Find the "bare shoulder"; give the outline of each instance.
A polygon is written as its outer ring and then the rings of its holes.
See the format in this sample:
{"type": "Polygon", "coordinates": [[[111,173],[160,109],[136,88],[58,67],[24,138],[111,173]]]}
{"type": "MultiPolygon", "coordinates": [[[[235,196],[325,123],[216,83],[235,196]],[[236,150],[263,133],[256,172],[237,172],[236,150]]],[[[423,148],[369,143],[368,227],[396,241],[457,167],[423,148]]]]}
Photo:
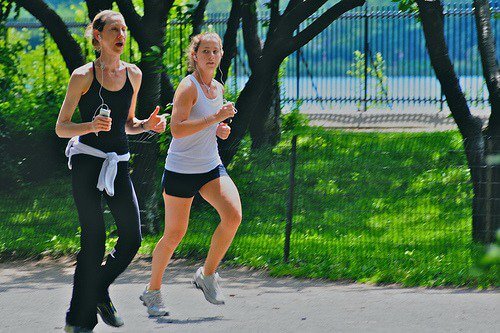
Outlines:
{"type": "Polygon", "coordinates": [[[224,94],[225,89],[223,84],[220,82],[216,80],[215,79],[216,84],[221,90],[224,94]]]}
{"type": "Polygon", "coordinates": [[[93,70],[92,62],[91,62],[77,68],[72,72],[71,77],[78,80],[83,80],[87,78],[92,78],[93,76],[94,68],[93,70]]]}
{"type": "Polygon", "coordinates": [[[196,98],[197,94],[197,91],[195,83],[188,77],[186,77],[181,80],[177,89],[179,93],[191,95],[196,98]]]}
{"type": "Polygon", "coordinates": [[[137,65],[129,63],[123,62],[127,70],[128,75],[133,86],[135,91],[138,91],[140,87],[142,80],[142,72],[137,65]]]}
{"type": "Polygon", "coordinates": [[[194,83],[189,77],[186,77],[181,80],[175,92],[174,101],[174,105],[178,103],[185,103],[193,105],[196,103],[197,97],[197,89],[194,83]]]}
{"type": "Polygon", "coordinates": [[[133,78],[141,78],[142,76],[142,72],[138,66],[137,65],[125,62],[123,62],[126,67],[128,70],[129,75],[133,78]]]}
{"type": "Polygon", "coordinates": [[[92,82],[94,75],[94,69],[91,62],[77,68],[72,72],[70,80],[70,87],[74,87],[80,89],[82,93],[86,91],[92,82]]]}

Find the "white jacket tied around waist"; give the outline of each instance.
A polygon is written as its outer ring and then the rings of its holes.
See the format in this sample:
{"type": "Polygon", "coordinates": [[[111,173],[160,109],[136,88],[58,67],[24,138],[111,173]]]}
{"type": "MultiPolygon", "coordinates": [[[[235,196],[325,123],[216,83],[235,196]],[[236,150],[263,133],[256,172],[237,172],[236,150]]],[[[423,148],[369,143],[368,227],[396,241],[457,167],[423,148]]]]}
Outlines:
{"type": "Polygon", "coordinates": [[[109,196],[114,196],[114,182],[117,174],[118,162],[130,160],[130,153],[119,155],[114,152],[106,153],[100,150],[82,143],[78,141],[79,137],[75,136],[69,140],[65,153],[68,158],[68,168],[72,170],[71,156],[79,154],[85,154],[104,159],[98,179],[97,188],[101,191],[105,190],[109,196]]]}
{"type": "MultiPolygon", "coordinates": [[[[172,138],[167,155],[165,169],[174,172],[188,174],[195,174],[208,172],[222,163],[218,151],[216,132],[218,124],[214,124],[206,128],[188,136],[181,138],[172,138]]],[[[191,110],[189,117],[190,120],[197,119],[201,119],[214,115],[223,105],[222,89],[217,84],[217,97],[213,99],[207,98],[204,93],[195,77],[192,74],[188,76],[195,85],[197,89],[197,100],[191,110]]]]}

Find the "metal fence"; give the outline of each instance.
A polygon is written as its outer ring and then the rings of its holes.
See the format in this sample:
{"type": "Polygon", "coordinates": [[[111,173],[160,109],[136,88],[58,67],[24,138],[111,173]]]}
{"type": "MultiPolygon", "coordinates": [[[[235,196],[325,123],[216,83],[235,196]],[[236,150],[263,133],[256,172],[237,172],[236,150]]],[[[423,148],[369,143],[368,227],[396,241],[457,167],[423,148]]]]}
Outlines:
{"type": "MultiPolygon", "coordinates": [[[[309,113],[320,113],[325,110],[346,111],[368,110],[411,111],[417,112],[442,110],[446,107],[440,86],[434,75],[426,49],[422,29],[415,15],[400,12],[394,7],[371,7],[365,6],[343,15],[303,48],[288,57],[283,65],[283,74],[281,78],[282,99],[289,108],[299,100],[305,103],[304,110],[309,113]],[[379,69],[365,75],[365,66],[379,69]],[[361,52],[356,59],[355,51],[361,52]]],[[[445,33],[451,57],[470,106],[474,109],[488,108],[488,94],[482,74],[473,9],[468,5],[446,5],[445,16],[445,33]]],[[[183,55],[189,41],[190,26],[186,20],[169,20],[167,30],[167,71],[175,80],[185,74],[186,67],[183,55]]],[[[233,62],[227,84],[235,94],[241,91],[250,73],[246,54],[244,50],[241,29],[238,35],[237,54],[233,62]]],[[[32,32],[31,44],[44,43],[49,36],[36,21],[14,21],[7,24],[12,29],[26,29],[32,32]]],[[[228,13],[209,14],[205,24],[205,29],[212,29],[224,35],[228,13]]],[[[132,47],[135,43],[131,37],[124,57],[133,62],[138,61],[140,56],[132,47]]],[[[267,19],[262,17],[259,21],[259,34],[264,41],[268,23],[267,19]]],[[[497,48],[500,44],[500,34],[498,20],[492,19],[497,48]]],[[[72,29],[82,35],[84,25],[80,23],[67,23],[72,29]]],[[[493,16],[498,15],[500,8],[498,2],[491,2],[493,16]]],[[[87,55],[92,53],[89,43],[81,43],[87,55]]],[[[303,22],[301,29],[312,22],[320,13],[303,22]]],[[[46,70],[47,52],[43,52],[43,70],[46,70]]]]}
{"type": "MultiPolygon", "coordinates": [[[[314,132],[300,134],[297,141],[287,134],[273,151],[250,151],[248,146],[243,147],[228,170],[238,188],[242,201],[244,219],[226,259],[242,264],[277,268],[285,261],[293,267],[303,270],[308,276],[338,279],[363,279],[388,269],[397,273],[380,280],[389,282],[433,281],[438,283],[465,284],[476,280],[472,271],[476,254],[472,237],[472,186],[460,135],[454,132],[422,133],[369,133],[315,130],[314,132]]],[[[20,157],[27,170],[34,169],[43,176],[36,181],[18,183],[8,191],[0,189],[0,256],[11,253],[23,255],[48,251],[67,253],[78,250],[78,218],[71,194],[70,176],[62,156],[62,148],[58,148],[59,161],[48,166],[40,164],[37,156],[20,157]]],[[[201,258],[206,255],[212,234],[219,221],[216,211],[204,202],[193,207],[188,232],[175,254],[182,257],[201,258]]],[[[156,184],[160,214],[157,218],[161,231],[163,227],[162,200],[160,194],[160,172],[157,179],[146,180],[156,184]]],[[[150,253],[161,234],[145,236],[142,252],[150,253]]],[[[491,200],[489,216],[498,225],[499,198],[491,200]]],[[[38,140],[38,136],[29,140],[34,153],[48,155],[33,144],[46,145],[46,140],[38,140]]],[[[105,217],[109,232],[116,228],[108,211],[105,217]]],[[[490,194],[498,195],[498,180],[490,177],[489,182],[494,185],[490,194]]],[[[498,275],[492,274],[488,283],[498,283],[498,275]]],[[[8,156],[16,158],[24,152],[18,149],[8,156]]],[[[159,169],[163,167],[162,161],[158,163],[159,169]]]]}

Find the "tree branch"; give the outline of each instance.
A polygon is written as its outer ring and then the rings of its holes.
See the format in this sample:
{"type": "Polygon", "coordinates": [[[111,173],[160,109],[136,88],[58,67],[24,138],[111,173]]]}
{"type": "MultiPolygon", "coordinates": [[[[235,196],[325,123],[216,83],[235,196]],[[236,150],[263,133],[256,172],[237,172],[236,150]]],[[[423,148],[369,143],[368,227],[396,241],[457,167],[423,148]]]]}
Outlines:
{"type": "Polygon", "coordinates": [[[443,7],[441,1],[416,0],[418,8],[426,43],[426,47],[429,54],[432,66],[438,79],[439,80],[451,112],[458,127],[464,138],[474,136],[481,130],[481,124],[476,124],[471,114],[466,100],[461,89],[455,70],[448,53],[448,49],[444,35],[443,7]]]}
{"type": "Polygon", "coordinates": [[[481,57],[483,73],[489,93],[489,98],[491,106],[491,112],[488,124],[488,130],[491,134],[500,132],[500,75],[495,52],[496,48],[491,23],[491,14],[490,5],[488,0],[474,0],[474,10],[475,14],[478,38],[478,47],[481,57]]]}
{"type": "Polygon", "coordinates": [[[144,33],[142,27],[142,18],[137,12],[131,0],[116,0],[116,2],[120,11],[124,17],[131,33],[136,40],[140,44],[144,43],[145,38],[144,33]]]}
{"type": "Polygon", "coordinates": [[[42,0],[16,0],[17,3],[28,11],[32,15],[39,20],[48,31],[57,45],[63,57],[70,74],[75,69],[83,65],[84,64],[84,60],[80,46],[71,35],[66,25],[58,14],[53,10],[42,0]]]}
{"type": "Polygon", "coordinates": [[[171,8],[175,0],[144,0],[144,17],[147,22],[151,19],[156,21],[165,19],[165,23],[171,8]]]}
{"type": "Polygon", "coordinates": [[[200,0],[192,15],[192,24],[193,30],[190,39],[201,32],[201,26],[203,25],[204,21],[205,11],[209,0],[200,0]]]}
{"type": "Polygon", "coordinates": [[[280,21],[281,17],[279,9],[280,4],[280,0],[272,0],[270,4],[271,8],[270,17],[270,22],[267,35],[266,40],[270,38],[273,34],[280,21]]]}
{"type": "Polygon", "coordinates": [[[357,7],[361,6],[365,4],[365,0],[344,0],[339,2],[330,8],[303,30],[291,39],[288,53],[291,53],[295,51],[306,44],[320,33],[330,25],[334,21],[342,15],[347,12],[357,7]]]}
{"type": "Polygon", "coordinates": [[[303,0],[290,0],[287,6],[284,11],[283,15],[285,15],[287,14],[297,6],[303,0]]]}
{"type": "Polygon", "coordinates": [[[293,31],[297,29],[301,23],[316,12],[327,0],[307,0],[305,1],[300,1],[292,8],[288,11],[286,10],[282,17],[282,24],[280,24],[280,30],[286,31],[286,35],[290,35],[293,31]]]}
{"type": "Polygon", "coordinates": [[[245,49],[248,55],[250,69],[254,71],[258,62],[258,61],[262,54],[262,48],[261,41],[258,35],[257,26],[258,23],[256,7],[256,0],[244,0],[242,7],[242,26],[244,42],[245,49]]]}
{"type": "Polygon", "coordinates": [[[100,11],[112,9],[113,0],[86,0],[86,3],[88,11],[88,15],[91,22],[92,22],[94,18],[100,11]]]}

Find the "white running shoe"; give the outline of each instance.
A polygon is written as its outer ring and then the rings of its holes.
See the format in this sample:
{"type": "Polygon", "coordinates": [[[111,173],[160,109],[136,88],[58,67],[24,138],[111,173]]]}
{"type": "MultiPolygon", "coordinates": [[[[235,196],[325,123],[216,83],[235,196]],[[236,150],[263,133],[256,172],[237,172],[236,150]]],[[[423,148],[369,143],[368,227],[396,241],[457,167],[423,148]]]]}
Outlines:
{"type": "Polygon", "coordinates": [[[143,305],[147,307],[147,311],[150,316],[168,316],[169,312],[166,306],[164,305],[162,295],[160,290],[148,290],[148,286],[146,286],[145,290],[139,297],[142,302],[143,300],[143,305]]]}
{"type": "Polygon", "coordinates": [[[193,283],[197,288],[202,290],[207,301],[213,304],[220,305],[225,304],[225,300],[218,282],[220,279],[219,274],[217,273],[207,276],[203,275],[203,269],[201,266],[196,272],[193,278],[193,283]]]}

